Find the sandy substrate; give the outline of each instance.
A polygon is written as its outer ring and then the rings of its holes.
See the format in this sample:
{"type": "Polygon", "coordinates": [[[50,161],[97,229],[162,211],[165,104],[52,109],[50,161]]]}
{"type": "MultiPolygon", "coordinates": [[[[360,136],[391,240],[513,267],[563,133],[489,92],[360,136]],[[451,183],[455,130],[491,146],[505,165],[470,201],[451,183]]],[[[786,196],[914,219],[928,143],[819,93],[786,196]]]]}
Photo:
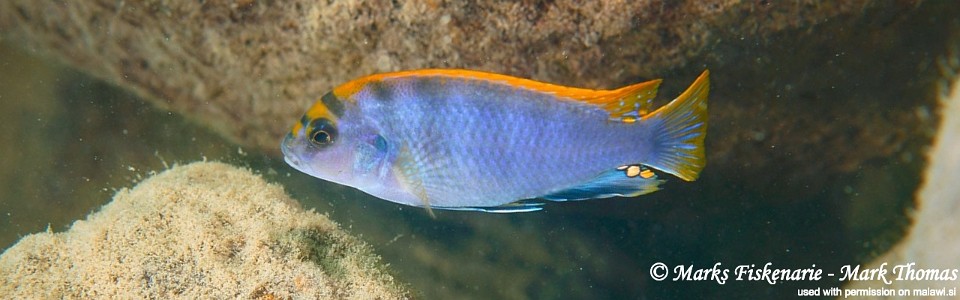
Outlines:
{"type": "Polygon", "coordinates": [[[132,188],[118,192],[112,202],[62,233],[44,232],[27,236],[0,256],[0,295],[18,299],[93,298],[132,299],[181,297],[190,299],[209,298],[256,298],[260,299],[315,298],[390,299],[409,297],[403,288],[387,273],[369,246],[347,234],[325,216],[304,210],[278,186],[269,184],[251,172],[224,164],[204,162],[175,167],[152,177],[132,188]]]}

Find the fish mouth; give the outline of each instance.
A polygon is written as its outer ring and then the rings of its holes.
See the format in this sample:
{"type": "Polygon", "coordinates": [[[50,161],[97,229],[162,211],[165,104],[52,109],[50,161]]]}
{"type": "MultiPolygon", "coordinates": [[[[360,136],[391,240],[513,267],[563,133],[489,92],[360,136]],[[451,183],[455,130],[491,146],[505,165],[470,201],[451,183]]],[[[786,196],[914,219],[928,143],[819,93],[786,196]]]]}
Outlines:
{"type": "Polygon", "coordinates": [[[296,148],[297,141],[292,134],[288,133],[283,140],[281,144],[281,151],[283,155],[285,162],[292,167],[296,169],[300,170],[301,160],[299,156],[294,149],[296,148]]]}

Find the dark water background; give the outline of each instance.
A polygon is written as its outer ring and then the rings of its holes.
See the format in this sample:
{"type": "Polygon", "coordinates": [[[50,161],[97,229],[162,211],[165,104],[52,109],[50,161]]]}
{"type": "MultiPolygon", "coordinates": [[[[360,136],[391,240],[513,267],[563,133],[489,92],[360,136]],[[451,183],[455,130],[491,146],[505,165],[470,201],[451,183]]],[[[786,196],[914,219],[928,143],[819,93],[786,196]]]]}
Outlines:
{"type": "MultiPolygon", "coordinates": [[[[48,228],[59,232],[107,202],[117,189],[131,185],[168,164],[209,159],[246,166],[281,184],[306,207],[326,212],[346,229],[372,244],[399,280],[427,298],[744,298],[796,296],[797,288],[841,286],[834,279],[778,283],[728,281],[722,285],[712,281],[691,282],[653,281],[648,271],[654,263],[710,268],[717,263],[730,271],[738,265],[772,263],[775,268],[805,268],[815,266],[836,273],[841,266],[865,263],[888,249],[904,235],[924,163],[924,150],[934,132],[937,116],[936,98],[941,77],[936,60],[953,55],[948,46],[956,35],[958,9],[954,5],[927,4],[907,16],[890,16],[880,13],[849,30],[878,30],[896,34],[896,41],[874,34],[847,34],[833,46],[810,48],[807,41],[788,31],[766,41],[728,41],[701,58],[704,63],[664,72],[662,95],[677,95],[704,66],[723,65],[726,69],[713,69],[712,108],[736,109],[736,105],[713,105],[751,97],[770,98],[768,105],[794,105],[799,110],[831,109],[831,100],[858,97],[862,102],[845,101],[841,104],[916,116],[917,124],[897,154],[863,163],[853,172],[830,176],[827,184],[819,184],[823,178],[799,178],[751,172],[749,164],[736,169],[707,168],[697,182],[670,181],[663,191],[634,199],[618,199],[549,205],[544,212],[506,215],[440,211],[434,220],[421,210],[382,201],[352,189],[310,178],[286,166],[282,159],[247,150],[117,88],[12,45],[0,45],[0,150],[0,249],[6,249],[24,235],[48,228]],[[796,90],[816,92],[804,96],[783,91],[784,83],[793,83],[796,90]],[[757,188],[756,181],[771,182],[757,188]],[[821,188],[805,190],[807,184],[821,188]]],[[[709,126],[750,126],[740,120],[726,120],[709,126]]],[[[707,153],[711,159],[710,145],[726,137],[708,134],[707,153]]],[[[756,128],[757,139],[762,140],[769,128],[756,128]]],[[[842,22],[827,22],[820,26],[850,25],[842,22]]]]}

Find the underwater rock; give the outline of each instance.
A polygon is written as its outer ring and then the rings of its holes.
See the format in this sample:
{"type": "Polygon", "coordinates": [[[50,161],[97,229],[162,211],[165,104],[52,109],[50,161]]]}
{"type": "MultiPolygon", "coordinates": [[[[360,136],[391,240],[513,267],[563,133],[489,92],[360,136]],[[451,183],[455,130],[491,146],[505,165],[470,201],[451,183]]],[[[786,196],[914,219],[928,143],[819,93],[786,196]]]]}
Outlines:
{"type": "Polygon", "coordinates": [[[254,174],[225,164],[205,162],[176,167],[147,179],[132,189],[119,191],[113,201],[62,233],[45,232],[27,236],[0,256],[0,294],[14,298],[30,299],[71,298],[253,298],[259,299],[318,298],[385,299],[409,298],[403,288],[388,274],[369,246],[347,234],[325,216],[305,211],[278,186],[269,184],[254,174]]]}
{"type": "MultiPolygon", "coordinates": [[[[721,53],[708,53],[713,46],[726,40],[759,40],[785,30],[812,26],[840,16],[856,20],[856,14],[877,5],[894,12],[911,9],[913,5],[894,2],[792,2],[788,5],[730,1],[634,1],[612,2],[548,1],[517,2],[427,1],[423,2],[355,1],[121,1],[103,0],[49,4],[25,0],[0,2],[0,36],[34,51],[48,53],[97,76],[136,91],[160,105],[212,127],[236,141],[276,153],[278,140],[305,107],[336,84],[364,75],[379,72],[430,67],[459,67],[484,70],[581,87],[606,88],[664,76],[665,71],[681,68],[696,58],[692,72],[699,73],[706,63],[738,60],[721,53]]],[[[714,111],[710,114],[733,116],[736,112],[714,111]]]]}
{"type": "MultiPolygon", "coordinates": [[[[897,215],[868,213],[886,224],[904,214],[889,201],[914,202],[902,193],[913,194],[924,160],[919,150],[929,143],[939,115],[930,82],[939,78],[934,58],[941,53],[942,24],[955,21],[958,7],[952,1],[788,2],[745,3],[731,11],[737,20],[725,24],[674,11],[685,2],[628,4],[657,6],[640,17],[629,33],[607,32],[591,47],[572,47],[574,40],[547,28],[518,37],[510,30],[491,36],[479,26],[456,39],[487,39],[486,48],[449,48],[434,45],[420,33],[447,30],[415,18],[384,18],[377,5],[290,1],[291,7],[278,7],[277,1],[108,1],[58,2],[42,7],[26,0],[0,1],[0,39],[33,54],[46,54],[143,96],[154,103],[187,116],[241,142],[275,151],[280,135],[317,94],[342,81],[370,72],[423,66],[479,68],[583,87],[610,87],[656,77],[665,78],[659,100],[671,99],[707,66],[711,69],[713,82],[707,169],[695,183],[670,182],[669,189],[641,198],[552,205],[544,214],[503,216],[445,213],[432,221],[422,211],[392,206],[349,188],[295,174],[284,177],[311,187],[296,198],[329,214],[376,247],[397,274],[427,298],[618,298],[685,294],[706,297],[766,298],[797,293],[793,286],[667,285],[650,280],[647,267],[658,260],[756,263],[761,258],[781,262],[851,263],[864,252],[886,251],[869,240],[875,230],[850,231],[847,227],[850,198],[862,198],[863,207],[886,207],[897,215]],[[683,30],[692,27],[713,31],[715,42],[701,49],[660,47],[660,43],[626,45],[631,34],[650,34],[650,27],[683,30]],[[277,30],[276,10],[294,10],[297,3],[317,18],[294,17],[326,26],[321,33],[277,30]],[[898,176],[879,183],[857,170],[863,166],[898,176]],[[655,61],[649,51],[666,51],[687,59],[655,61]],[[181,2],[185,5],[207,4],[203,10],[169,10],[166,6],[181,2]],[[599,62],[573,65],[587,52],[599,55],[599,62]],[[236,20],[222,16],[233,10],[246,12],[248,17],[236,20]],[[843,5],[845,13],[821,12],[843,5]],[[415,46],[414,50],[395,46],[402,42],[415,46]],[[252,37],[247,47],[241,38],[252,37]]],[[[19,164],[48,169],[36,176],[45,192],[0,200],[16,203],[0,214],[0,232],[35,232],[50,222],[56,231],[64,222],[49,216],[49,211],[63,211],[62,220],[75,220],[97,205],[58,200],[56,192],[78,197],[72,186],[60,182],[76,179],[97,190],[124,185],[139,172],[112,172],[113,167],[137,163],[137,170],[158,169],[157,149],[167,161],[197,161],[200,155],[225,160],[207,147],[224,147],[237,154],[237,148],[207,134],[184,133],[171,121],[130,113],[148,108],[116,109],[114,102],[140,102],[136,97],[103,95],[76,97],[85,90],[103,89],[107,84],[55,74],[43,82],[73,85],[58,96],[75,99],[71,105],[52,104],[64,114],[43,118],[49,129],[38,133],[11,127],[0,131],[29,134],[46,144],[24,148],[22,139],[10,139],[9,146],[27,153],[19,164]],[[99,112],[134,121],[102,122],[100,126],[82,127],[99,112]],[[104,139],[98,133],[112,129],[131,137],[104,139]],[[56,149],[56,154],[39,156],[32,150],[56,149]],[[65,159],[95,163],[62,165],[65,159]],[[48,206],[36,206],[36,199],[51,199],[48,206]],[[180,135],[180,139],[156,139],[158,135],[180,135]],[[32,208],[32,219],[18,207],[32,208]]],[[[472,11],[452,15],[448,24],[468,22],[484,25],[488,5],[527,7],[535,3],[472,4],[472,11]]],[[[584,12],[584,16],[571,18],[572,30],[595,30],[583,21],[596,12],[584,12]]],[[[36,82],[2,62],[8,75],[36,82]]],[[[283,174],[293,171],[277,161],[270,166],[283,174]]],[[[549,12],[557,2],[543,2],[540,7],[549,12]]],[[[457,5],[447,3],[435,9],[453,10],[457,5]]],[[[12,99],[30,100],[6,94],[0,104],[12,99]]],[[[11,113],[31,120],[32,113],[11,113]]],[[[15,168],[13,177],[28,173],[15,168]]]]}
{"type": "MultiPolygon", "coordinates": [[[[919,146],[927,143],[929,124],[914,114],[890,113],[875,108],[881,107],[896,111],[924,111],[923,101],[899,101],[924,86],[923,51],[905,51],[901,48],[925,48],[928,42],[915,32],[929,30],[944,19],[916,17],[918,9],[951,15],[951,3],[901,1],[839,2],[637,1],[612,2],[544,1],[512,2],[428,1],[424,2],[302,1],[120,1],[100,0],[46,4],[24,0],[0,1],[0,38],[34,52],[44,53],[139,94],[160,107],[177,112],[220,133],[232,141],[276,155],[280,139],[308,105],[336,85],[370,73],[431,67],[476,69],[587,88],[611,88],[655,78],[665,78],[659,101],[674,97],[705,68],[712,68],[710,123],[707,144],[708,165],[702,178],[718,178],[734,172],[742,175],[735,185],[759,191],[774,199],[821,192],[839,176],[856,172],[866,162],[900,156],[911,159],[919,146]],[[788,178],[791,187],[772,180],[774,172],[788,178]],[[871,60],[848,53],[870,53],[871,60]]],[[[731,186],[724,178],[709,185],[731,186]]]]}
{"type": "MultiPolygon", "coordinates": [[[[956,291],[960,258],[960,223],[960,187],[957,183],[957,176],[960,172],[960,156],[957,151],[960,147],[960,79],[952,83],[952,91],[941,100],[942,121],[929,154],[929,164],[923,175],[923,182],[917,194],[917,210],[912,214],[913,224],[905,238],[887,253],[875,259],[872,263],[861,266],[861,272],[872,269],[883,268],[887,272],[885,277],[891,284],[887,284],[879,279],[851,282],[845,289],[877,289],[908,290],[908,294],[899,298],[918,298],[914,291],[922,292],[928,289],[950,291],[956,291]]],[[[890,297],[870,297],[886,299],[890,297]]],[[[952,58],[956,62],[956,57],[952,58]]]]}

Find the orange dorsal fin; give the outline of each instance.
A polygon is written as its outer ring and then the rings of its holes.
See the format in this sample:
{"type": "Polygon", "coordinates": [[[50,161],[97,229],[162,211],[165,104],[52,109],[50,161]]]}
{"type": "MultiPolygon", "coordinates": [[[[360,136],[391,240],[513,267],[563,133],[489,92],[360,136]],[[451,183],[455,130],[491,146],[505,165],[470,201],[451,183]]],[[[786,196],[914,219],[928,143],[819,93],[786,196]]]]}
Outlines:
{"type": "Polygon", "coordinates": [[[619,119],[625,122],[631,123],[636,121],[636,118],[642,117],[650,112],[652,101],[656,95],[660,84],[662,80],[658,79],[626,86],[615,90],[603,90],[597,91],[593,97],[585,99],[583,101],[599,105],[609,112],[611,119],[619,119]]]}
{"type": "Polygon", "coordinates": [[[564,98],[593,104],[601,107],[610,113],[611,119],[615,119],[632,122],[648,113],[650,109],[652,100],[656,95],[661,79],[634,84],[613,90],[596,90],[563,86],[500,74],[477,71],[457,69],[425,69],[419,70],[376,74],[357,79],[346,83],[334,89],[333,93],[340,98],[345,99],[358,92],[366,85],[373,82],[381,82],[385,79],[416,76],[427,77],[431,76],[442,77],[465,78],[484,81],[504,83],[511,86],[555,95],[564,98]]]}

